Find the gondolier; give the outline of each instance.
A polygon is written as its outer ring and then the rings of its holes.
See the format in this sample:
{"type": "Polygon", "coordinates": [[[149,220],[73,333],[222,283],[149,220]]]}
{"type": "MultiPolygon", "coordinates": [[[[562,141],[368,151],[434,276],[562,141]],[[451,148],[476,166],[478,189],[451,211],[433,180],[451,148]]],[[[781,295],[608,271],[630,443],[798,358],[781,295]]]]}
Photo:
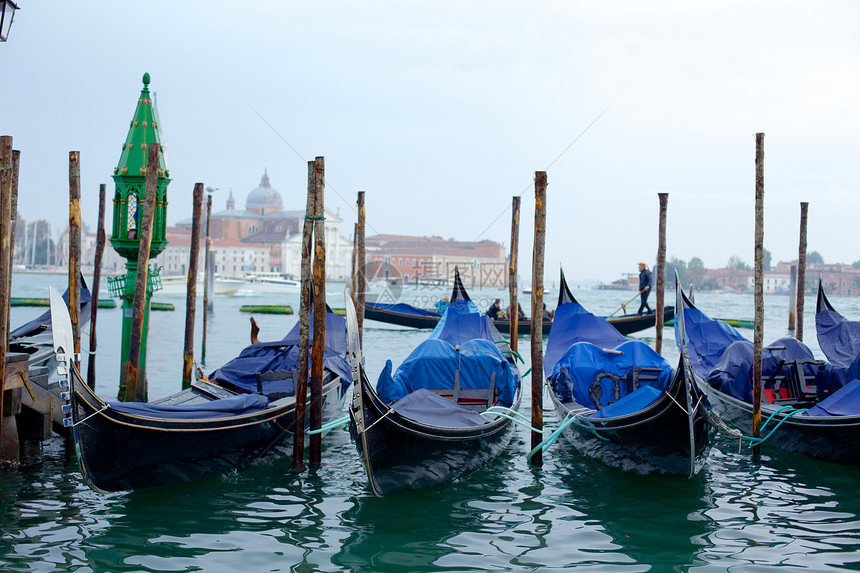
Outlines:
{"type": "Polygon", "coordinates": [[[647,300],[650,294],[652,281],[652,276],[647,264],[643,262],[639,262],[639,292],[641,299],[641,303],[637,313],[637,315],[643,314],[643,309],[648,313],[653,312],[648,304],[647,300]]]}

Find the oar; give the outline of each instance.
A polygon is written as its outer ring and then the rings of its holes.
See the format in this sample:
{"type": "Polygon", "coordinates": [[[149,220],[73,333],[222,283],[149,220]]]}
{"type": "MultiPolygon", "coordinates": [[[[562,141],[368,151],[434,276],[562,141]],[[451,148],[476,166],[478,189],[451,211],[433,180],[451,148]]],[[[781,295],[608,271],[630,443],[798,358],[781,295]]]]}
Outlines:
{"type": "Polygon", "coordinates": [[[641,291],[640,291],[630,299],[624,303],[622,303],[620,307],[613,312],[613,313],[608,316],[610,317],[616,314],[618,311],[623,309],[625,314],[626,314],[626,305],[635,300],[641,293],[641,291]]]}

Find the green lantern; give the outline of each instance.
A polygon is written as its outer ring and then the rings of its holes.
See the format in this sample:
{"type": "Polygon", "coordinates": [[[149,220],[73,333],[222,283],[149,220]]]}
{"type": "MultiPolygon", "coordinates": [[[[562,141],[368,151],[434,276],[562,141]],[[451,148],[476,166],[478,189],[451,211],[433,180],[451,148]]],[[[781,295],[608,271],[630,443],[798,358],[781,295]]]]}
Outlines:
{"type": "Polygon", "coordinates": [[[149,90],[150,77],[147,72],[143,77],[143,88],[123,146],[118,164],[114,171],[115,191],[113,202],[113,220],[111,242],[115,250],[126,259],[126,275],[109,279],[111,294],[122,299],[123,321],[120,385],[119,399],[146,401],[146,347],[151,294],[160,287],[158,272],[151,273],[147,288],[139,359],[138,384],[138,396],[125,396],[125,381],[131,336],[133,300],[138,268],[138,254],[140,246],[140,216],[145,196],[145,185],[149,144],[158,143],[159,147],[156,193],[153,217],[152,238],[149,255],[150,259],[156,257],[167,245],[166,230],[167,187],[170,181],[165,163],[158,118],[149,90]]]}
{"type": "MultiPolygon", "coordinates": [[[[113,225],[111,242],[117,252],[126,259],[136,261],[139,248],[139,221],[140,207],[144,197],[146,168],[149,142],[161,145],[160,128],[149,90],[150,77],[148,73],[143,76],[143,87],[122,151],[118,164],[114,171],[115,191],[113,203],[113,225]]],[[[167,246],[166,231],[167,187],[170,181],[162,147],[158,156],[159,161],[150,258],[156,257],[167,246]]]]}

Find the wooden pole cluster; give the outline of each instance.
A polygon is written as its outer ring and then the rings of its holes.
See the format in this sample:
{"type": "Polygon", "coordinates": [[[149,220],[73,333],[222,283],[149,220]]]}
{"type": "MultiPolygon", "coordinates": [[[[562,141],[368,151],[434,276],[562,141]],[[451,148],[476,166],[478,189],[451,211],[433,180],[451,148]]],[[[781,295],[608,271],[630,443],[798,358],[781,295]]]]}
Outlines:
{"type": "MultiPolygon", "coordinates": [[[[210,225],[212,196],[208,193],[207,198],[204,257],[204,306],[202,330],[201,364],[206,364],[206,349],[208,318],[208,313],[210,309],[210,282],[209,278],[210,268],[210,225]]],[[[194,282],[198,278],[194,276],[194,282]]]]}
{"type": "Polygon", "coordinates": [[[662,348],[664,317],[665,275],[666,259],[666,222],[668,198],[668,193],[658,193],[659,207],[658,243],[657,264],[656,294],[655,317],[655,328],[656,332],[655,341],[655,350],[658,354],[662,352],[662,348]]]}
{"type": "MultiPolygon", "coordinates": [[[[764,317],[763,294],[763,256],[764,164],[763,133],[756,133],[755,185],[755,239],[754,256],[755,260],[754,271],[755,278],[754,297],[755,302],[754,349],[752,386],[753,414],[753,438],[760,438],[761,432],[762,361],[763,351],[763,327],[764,317]]],[[[760,456],[760,446],[756,445],[753,449],[753,459],[758,462],[760,456]]]]}
{"type": "Polygon", "coordinates": [[[310,332],[309,317],[312,293],[311,286],[311,247],[313,232],[313,219],[315,211],[314,195],[316,186],[316,170],[314,161],[308,161],[307,195],[306,214],[303,226],[301,269],[301,290],[299,316],[299,345],[298,378],[295,382],[296,394],[296,412],[294,426],[294,469],[299,470],[304,469],[304,422],[306,415],[306,406],[308,382],[310,332]]]}
{"type": "Polygon", "coordinates": [[[151,245],[157,181],[159,143],[149,143],[145,187],[145,196],[140,219],[139,231],[140,245],[138,254],[136,280],[133,302],[133,312],[132,327],[130,335],[128,364],[127,368],[125,401],[146,401],[148,392],[145,374],[138,380],[139,361],[145,311],[147,300],[148,266],[151,245]]]}
{"type": "Polygon", "coordinates": [[[78,359],[81,350],[80,341],[80,255],[81,251],[80,162],[80,151],[69,151],[69,249],[68,270],[68,308],[71,321],[74,344],[75,362],[76,369],[80,372],[80,363],[78,359]]]}
{"type": "MultiPolygon", "coordinates": [[[[9,261],[11,254],[11,215],[13,161],[13,137],[3,135],[0,139],[0,261],[9,261]]],[[[11,266],[3,263],[0,267],[0,444],[2,444],[3,424],[2,410],[6,368],[6,354],[8,350],[9,316],[11,266]]]]}
{"type": "Polygon", "coordinates": [[[510,309],[509,315],[510,325],[510,346],[513,351],[517,353],[518,347],[518,324],[519,320],[518,311],[518,296],[517,273],[519,229],[520,207],[520,197],[515,195],[512,199],[512,213],[511,236],[510,257],[508,274],[510,309]]]}
{"type": "MultiPolygon", "coordinates": [[[[313,267],[313,313],[314,319],[311,361],[310,396],[310,430],[319,430],[322,425],[322,409],[323,365],[325,346],[326,322],[325,264],[326,258],[325,248],[324,207],[325,168],[324,157],[315,157],[314,208],[314,235],[315,249],[313,267]]],[[[309,467],[319,467],[321,463],[321,434],[315,432],[310,438],[309,467]]]]}
{"type": "Polygon", "coordinates": [[[806,266],[807,242],[807,230],[808,202],[800,202],[801,211],[800,228],[797,293],[797,317],[796,340],[803,341],[803,320],[806,266]]]}
{"type": "MultiPolygon", "coordinates": [[[[532,271],[531,338],[532,390],[531,394],[532,426],[536,431],[531,431],[531,446],[533,450],[542,442],[542,434],[538,432],[543,428],[543,410],[542,406],[543,384],[543,337],[542,333],[543,317],[543,280],[546,213],[546,199],[547,177],[546,172],[540,171],[535,173],[535,214],[533,264],[532,271]]],[[[542,450],[537,450],[530,460],[533,465],[542,465],[542,450]]],[[[513,313],[517,312],[517,308],[512,308],[513,313]]]]}
{"type": "Polygon", "coordinates": [[[186,314],[182,382],[182,389],[190,387],[192,379],[193,361],[193,350],[194,328],[196,312],[196,288],[197,284],[200,234],[204,189],[203,183],[199,182],[194,185],[193,194],[192,226],[189,265],[187,279],[186,314]]]}
{"type": "Polygon", "coordinates": [[[358,219],[357,226],[358,244],[357,248],[358,252],[358,292],[356,309],[359,332],[359,337],[360,345],[363,341],[363,325],[365,312],[366,278],[366,250],[365,246],[366,226],[365,191],[359,191],[357,201],[358,219]]]}
{"type": "Polygon", "coordinates": [[[99,201],[96,246],[91,294],[90,317],[90,337],[87,378],[87,383],[90,388],[95,389],[96,381],[96,363],[97,341],[96,327],[98,303],[100,292],[101,269],[103,254],[106,242],[105,225],[106,193],[106,184],[100,184],[99,191],[99,201]]]}

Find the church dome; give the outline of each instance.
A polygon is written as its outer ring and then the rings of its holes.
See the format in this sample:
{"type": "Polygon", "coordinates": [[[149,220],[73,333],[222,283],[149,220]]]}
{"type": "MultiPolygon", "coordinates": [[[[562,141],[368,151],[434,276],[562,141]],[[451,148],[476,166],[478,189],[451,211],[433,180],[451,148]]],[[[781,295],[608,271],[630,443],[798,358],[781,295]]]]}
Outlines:
{"type": "Polygon", "coordinates": [[[253,210],[264,213],[283,209],[281,194],[270,186],[269,179],[266,171],[261,179],[260,185],[249,193],[246,202],[246,209],[253,210]]]}

